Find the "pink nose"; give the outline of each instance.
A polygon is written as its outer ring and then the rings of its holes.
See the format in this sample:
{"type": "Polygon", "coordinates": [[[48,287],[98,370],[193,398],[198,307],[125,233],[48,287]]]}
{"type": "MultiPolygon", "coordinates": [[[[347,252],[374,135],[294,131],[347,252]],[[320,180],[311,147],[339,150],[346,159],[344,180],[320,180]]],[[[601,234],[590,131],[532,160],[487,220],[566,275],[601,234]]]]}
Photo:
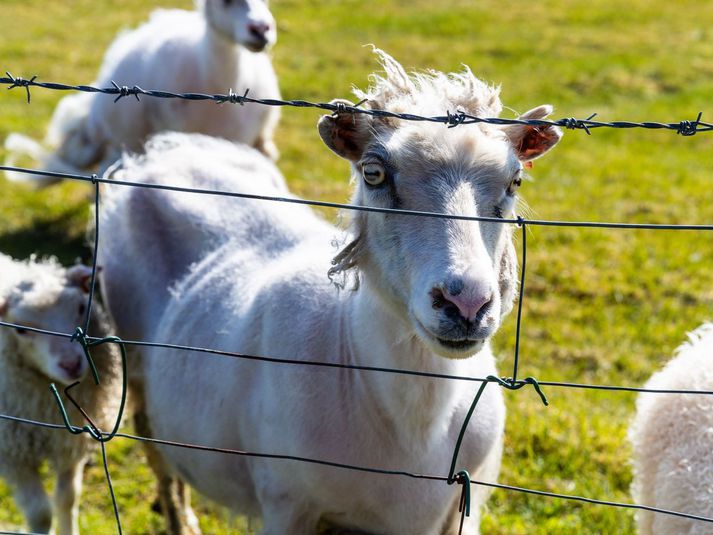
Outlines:
{"type": "Polygon", "coordinates": [[[483,291],[475,285],[465,285],[462,281],[458,280],[452,282],[439,290],[435,289],[432,293],[435,297],[440,297],[445,304],[449,304],[455,307],[462,318],[471,322],[476,319],[478,313],[482,310],[489,304],[493,297],[492,290],[483,291]]]}
{"type": "Polygon", "coordinates": [[[259,39],[264,40],[266,39],[266,35],[270,29],[270,24],[263,22],[250,22],[248,25],[248,29],[251,34],[259,39]]]}
{"type": "Polygon", "coordinates": [[[82,367],[82,357],[78,357],[73,359],[66,359],[59,362],[59,367],[65,370],[71,378],[77,378],[81,375],[82,367]]]}

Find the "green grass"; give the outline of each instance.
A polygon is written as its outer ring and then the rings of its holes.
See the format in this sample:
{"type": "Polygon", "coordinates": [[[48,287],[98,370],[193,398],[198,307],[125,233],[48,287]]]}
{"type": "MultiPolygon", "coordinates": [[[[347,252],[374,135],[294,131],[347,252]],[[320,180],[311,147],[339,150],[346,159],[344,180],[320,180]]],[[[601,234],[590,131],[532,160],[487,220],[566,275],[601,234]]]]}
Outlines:
{"type": "MultiPolygon", "coordinates": [[[[556,116],[585,116],[597,111],[601,119],[678,121],[706,111],[713,89],[713,2],[699,1],[632,0],[511,2],[458,0],[358,1],[275,0],[272,7],[279,21],[280,37],[274,55],[284,97],[323,100],[348,96],[352,83],[363,87],[376,65],[366,43],[381,46],[410,68],[458,69],[465,62],[483,79],[502,84],[503,102],[519,112],[548,101],[557,107],[556,116]]],[[[536,227],[528,230],[528,265],[520,373],[545,380],[638,385],[666,361],[687,332],[711,316],[713,285],[711,234],[697,232],[665,232],[536,227]]],[[[548,219],[672,223],[712,223],[713,197],[710,186],[713,163],[713,134],[685,138],[670,132],[631,130],[595,130],[591,135],[569,131],[554,153],[534,165],[534,180],[522,189],[533,216],[548,219]]],[[[506,394],[509,411],[501,483],[617,501],[629,501],[630,469],[626,429],[633,412],[634,395],[548,388],[551,405],[545,409],[530,389],[506,394]]],[[[2,71],[49,80],[80,83],[92,81],[106,46],[120,28],[140,22],[157,2],[134,0],[47,2],[40,0],[4,0],[0,6],[2,71]]],[[[85,185],[67,183],[37,193],[0,180],[0,250],[16,255],[56,254],[65,262],[89,255],[84,238],[90,191],[85,185]]],[[[632,533],[632,512],[497,490],[493,495],[483,522],[485,534],[632,533]]],[[[307,197],[341,201],[347,198],[346,166],[322,146],[315,129],[318,112],[285,108],[277,141],[282,153],[280,165],[294,190],[307,197]]],[[[138,447],[120,439],[108,444],[111,468],[127,533],[161,533],[162,519],[150,510],[154,484],[138,447]]],[[[60,94],[36,89],[28,106],[22,90],[0,93],[0,139],[15,130],[40,138],[60,94]]],[[[113,533],[114,526],[100,464],[89,469],[80,522],[86,533],[113,533]]],[[[242,522],[200,500],[198,507],[205,533],[245,532],[242,522]]],[[[515,318],[512,314],[495,340],[503,374],[512,368],[515,318]]],[[[22,519],[12,505],[7,488],[0,484],[0,528],[20,528],[22,519]]]]}

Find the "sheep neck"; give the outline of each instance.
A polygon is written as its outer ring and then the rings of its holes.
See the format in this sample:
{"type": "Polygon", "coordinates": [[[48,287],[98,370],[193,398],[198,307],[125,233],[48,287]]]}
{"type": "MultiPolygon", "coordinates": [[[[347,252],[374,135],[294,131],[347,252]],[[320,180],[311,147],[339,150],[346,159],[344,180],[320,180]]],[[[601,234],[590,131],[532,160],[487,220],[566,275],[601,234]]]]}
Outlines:
{"type": "Polygon", "coordinates": [[[229,88],[238,91],[242,88],[236,87],[239,70],[242,47],[219,32],[206,22],[203,43],[202,49],[204,56],[202,63],[204,67],[204,73],[208,75],[217,92],[227,92],[229,88]]]}
{"type": "MultiPolygon", "coordinates": [[[[354,376],[355,391],[360,398],[360,406],[374,415],[374,420],[381,426],[388,421],[391,433],[405,446],[412,448],[427,448],[430,440],[441,435],[450,425],[454,410],[472,394],[464,382],[386,373],[356,372],[354,376]]],[[[461,360],[448,359],[435,354],[423,344],[408,321],[396,315],[366,283],[356,292],[344,301],[343,342],[348,363],[359,365],[423,371],[442,374],[473,374],[473,359],[461,360]]]]}

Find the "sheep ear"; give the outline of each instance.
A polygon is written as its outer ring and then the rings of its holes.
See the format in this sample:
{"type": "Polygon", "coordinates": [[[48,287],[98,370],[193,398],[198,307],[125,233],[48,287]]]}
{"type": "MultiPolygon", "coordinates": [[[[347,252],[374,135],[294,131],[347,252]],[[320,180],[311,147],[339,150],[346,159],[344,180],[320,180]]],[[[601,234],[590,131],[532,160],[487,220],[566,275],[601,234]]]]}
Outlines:
{"type": "MultiPolygon", "coordinates": [[[[369,130],[370,120],[367,115],[344,112],[336,112],[335,114],[322,116],[318,123],[319,134],[326,145],[334,152],[341,157],[356,162],[361,156],[369,139],[369,130]]],[[[355,105],[348,100],[338,99],[332,101],[331,104],[343,104],[347,106],[355,105]]]]}
{"type": "MultiPolygon", "coordinates": [[[[556,145],[562,136],[562,132],[558,127],[545,125],[541,126],[515,125],[507,125],[504,130],[516,152],[520,161],[526,162],[540,157],[556,145]]],[[[527,112],[519,117],[519,119],[528,120],[534,120],[543,119],[552,113],[553,109],[551,105],[542,105],[527,112]]]]}
{"type": "Polygon", "coordinates": [[[4,317],[6,314],[8,310],[9,306],[9,299],[5,297],[0,297],[0,319],[4,317]]]}
{"type": "MultiPolygon", "coordinates": [[[[70,285],[78,287],[86,293],[90,291],[91,280],[93,271],[91,267],[82,264],[78,264],[68,269],[67,274],[67,278],[70,285]]],[[[98,272],[102,269],[98,266],[97,271],[98,272]]]]}

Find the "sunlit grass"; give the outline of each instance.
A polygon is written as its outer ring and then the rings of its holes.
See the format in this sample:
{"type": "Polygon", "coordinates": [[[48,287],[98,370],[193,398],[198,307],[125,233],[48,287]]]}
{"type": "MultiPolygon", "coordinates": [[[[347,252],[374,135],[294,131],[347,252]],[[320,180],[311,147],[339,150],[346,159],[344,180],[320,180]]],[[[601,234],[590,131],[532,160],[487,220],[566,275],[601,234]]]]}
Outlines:
{"type": "MultiPolygon", "coordinates": [[[[351,84],[363,87],[376,66],[368,42],[385,49],[410,68],[458,69],[466,63],[484,80],[502,84],[503,102],[519,113],[544,102],[555,104],[557,117],[584,117],[596,111],[601,119],[679,121],[707,111],[713,89],[713,3],[702,1],[565,2],[427,1],[324,2],[313,0],[274,0],[280,35],[274,55],[284,97],[320,100],[349,97],[351,84]]],[[[530,227],[520,372],[544,380],[639,385],[667,359],[689,330],[709,317],[713,303],[712,234],[701,233],[530,227]]],[[[591,135],[569,131],[555,152],[536,164],[523,191],[534,217],[545,219],[672,223],[712,223],[713,134],[682,137],[672,132],[594,130],[591,135]]],[[[634,395],[548,388],[550,407],[544,408],[531,390],[506,393],[509,411],[501,483],[617,501],[629,501],[630,470],[625,432],[633,409],[634,395]]],[[[0,4],[2,72],[79,84],[93,80],[104,50],[119,29],[141,22],[152,7],[171,3],[124,0],[53,2],[35,0],[5,0],[0,4]]],[[[38,192],[0,181],[0,250],[16,255],[56,254],[66,263],[89,255],[84,239],[90,188],[81,184],[64,184],[38,192]]],[[[494,493],[482,526],[485,534],[632,533],[632,512],[501,491],[494,493]]],[[[322,146],[315,129],[318,112],[285,108],[277,141],[282,154],[279,164],[295,192],[311,198],[346,201],[348,193],[347,166],[322,146]]],[[[127,533],[159,533],[162,519],[150,510],[154,481],[136,444],[118,440],[109,444],[110,463],[127,533]]],[[[40,138],[60,94],[36,89],[30,106],[25,103],[23,90],[0,93],[0,139],[15,131],[40,138]]],[[[86,533],[113,533],[113,520],[101,466],[95,464],[88,473],[80,523],[86,533]]],[[[243,523],[201,501],[199,511],[205,533],[244,532],[243,523]]],[[[512,370],[514,319],[511,315],[496,340],[503,375],[512,370]]],[[[5,486],[0,485],[0,527],[17,528],[22,523],[5,486]]],[[[171,5],[190,6],[186,0],[171,5]]]]}

